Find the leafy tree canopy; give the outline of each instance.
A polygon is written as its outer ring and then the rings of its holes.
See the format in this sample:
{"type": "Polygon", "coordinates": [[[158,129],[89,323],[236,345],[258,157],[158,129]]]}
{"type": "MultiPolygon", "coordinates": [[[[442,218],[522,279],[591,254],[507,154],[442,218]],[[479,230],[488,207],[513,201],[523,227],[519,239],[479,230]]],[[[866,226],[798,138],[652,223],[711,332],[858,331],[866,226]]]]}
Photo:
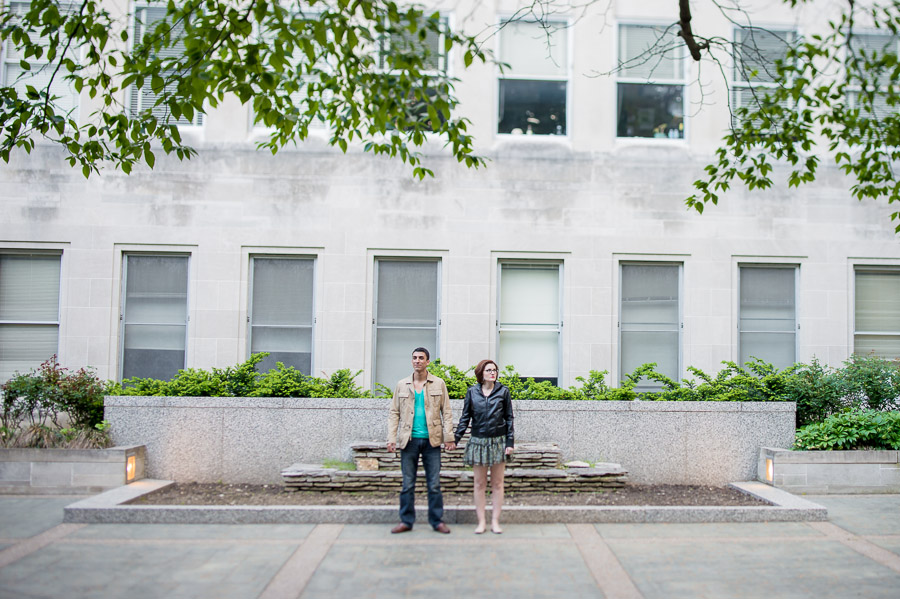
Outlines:
{"type": "Polygon", "coordinates": [[[413,173],[420,178],[430,173],[417,150],[429,136],[444,140],[457,160],[468,166],[482,166],[485,160],[475,154],[465,119],[454,117],[453,81],[438,64],[452,48],[461,53],[466,65],[488,59],[471,38],[450,31],[441,15],[383,0],[314,0],[285,2],[277,0],[151,0],[117,13],[119,4],[92,0],[36,0],[4,3],[0,17],[0,39],[18,61],[21,74],[0,89],[0,158],[7,162],[16,148],[30,152],[41,136],[66,148],[71,166],[80,166],[86,178],[104,162],[129,173],[137,162],[153,167],[158,150],[187,159],[196,153],[182,138],[177,124],[190,123],[231,94],[252,107],[254,123],[268,128],[272,134],[260,145],[274,153],[286,145],[306,138],[312,124],[323,121],[329,131],[331,144],[345,151],[351,142],[361,142],[367,151],[396,157],[414,167],[413,173]],[[82,95],[81,119],[62,105],[58,89],[67,85],[82,95]]]}
{"type": "MultiPolygon", "coordinates": [[[[768,73],[763,74],[764,64],[746,73],[751,81],[768,81],[768,85],[751,88],[755,100],[741,107],[732,106],[734,125],[717,151],[715,162],[705,167],[705,176],[694,183],[697,192],[687,199],[687,205],[702,213],[708,203],[715,204],[735,181],[751,190],[771,188],[773,167],[778,162],[790,165],[787,182],[791,187],[814,181],[822,158],[833,159],[842,171],[853,180],[850,191],[858,200],[886,198],[889,203],[900,200],[900,183],[896,178],[895,166],[900,157],[900,101],[898,47],[900,28],[900,2],[894,1],[865,6],[849,0],[824,33],[786,41],[784,57],[770,65],[768,73]]],[[[715,40],[689,39],[688,43],[708,49],[715,40]]],[[[891,215],[900,234],[900,210],[891,215]]],[[[783,0],[793,7],[808,0],[783,0]]],[[[745,27],[751,35],[761,29],[745,27]]]]}

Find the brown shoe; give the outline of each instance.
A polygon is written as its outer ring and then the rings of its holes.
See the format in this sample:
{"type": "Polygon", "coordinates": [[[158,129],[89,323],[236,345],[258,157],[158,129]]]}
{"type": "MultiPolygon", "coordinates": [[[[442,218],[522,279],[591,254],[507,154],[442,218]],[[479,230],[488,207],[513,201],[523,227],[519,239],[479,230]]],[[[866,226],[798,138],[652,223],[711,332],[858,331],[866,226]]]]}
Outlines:
{"type": "Polygon", "coordinates": [[[444,534],[448,534],[451,532],[449,528],[445,523],[441,522],[441,523],[434,527],[434,530],[440,533],[444,534]]]}
{"type": "Polygon", "coordinates": [[[397,525],[391,529],[391,533],[394,534],[407,532],[412,530],[412,527],[406,524],[401,522],[401,523],[397,525]]]}

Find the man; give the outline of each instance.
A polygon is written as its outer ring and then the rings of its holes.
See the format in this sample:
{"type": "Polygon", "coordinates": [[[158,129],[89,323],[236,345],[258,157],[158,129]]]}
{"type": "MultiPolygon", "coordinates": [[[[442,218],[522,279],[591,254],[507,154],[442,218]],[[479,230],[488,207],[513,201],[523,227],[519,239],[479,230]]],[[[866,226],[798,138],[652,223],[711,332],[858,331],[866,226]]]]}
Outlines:
{"type": "Polygon", "coordinates": [[[444,380],[426,371],[431,357],[427,349],[418,347],[412,353],[413,375],[398,382],[393,395],[389,416],[387,450],[393,453],[399,445],[401,452],[402,489],[400,495],[400,523],[391,530],[392,534],[411,531],[415,520],[414,494],[419,458],[421,456],[426,478],[428,497],[428,520],[434,530],[444,534],[450,533],[450,529],[443,521],[443,501],[440,486],[441,446],[449,451],[456,450],[448,391],[444,380]]]}

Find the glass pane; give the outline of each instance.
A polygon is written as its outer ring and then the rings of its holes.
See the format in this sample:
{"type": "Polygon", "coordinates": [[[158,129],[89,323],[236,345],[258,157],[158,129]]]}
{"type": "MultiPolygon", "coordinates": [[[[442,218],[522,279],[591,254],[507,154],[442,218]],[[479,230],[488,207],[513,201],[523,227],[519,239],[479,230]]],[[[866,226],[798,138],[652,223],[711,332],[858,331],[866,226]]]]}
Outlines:
{"type": "Polygon", "coordinates": [[[131,255],[126,257],[126,298],[124,319],[126,323],[163,323],[184,325],[187,318],[187,290],[188,258],[180,256],[135,256],[131,255]]]}
{"type": "Polygon", "coordinates": [[[683,43],[677,35],[677,31],[673,28],[667,31],[667,27],[638,25],[624,25],[620,27],[619,50],[619,59],[622,66],[619,76],[659,80],[679,80],[683,78],[684,62],[682,58],[683,43]]]}
{"type": "Polygon", "coordinates": [[[186,327],[182,325],[126,325],[124,339],[123,362],[123,378],[140,377],[168,380],[175,376],[185,365],[185,341],[186,327]]]}
{"type": "Polygon", "coordinates": [[[436,358],[437,338],[437,329],[401,329],[377,328],[375,381],[384,385],[393,390],[399,380],[408,376],[412,373],[411,358],[413,350],[417,347],[425,347],[430,351],[432,361],[436,358]]]}
{"type": "Polygon", "coordinates": [[[900,359],[900,335],[885,335],[881,336],[869,335],[856,335],[854,339],[854,353],[861,354],[874,354],[889,359],[900,359]]]}
{"type": "Polygon", "coordinates": [[[270,354],[258,364],[257,371],[265,372],[276,367],[277,363],[281,362],[288,366],[292,366],[304,374],[311,375],[312,331],[312,327],[294,328],[253,326],[251,333],[251,353],[267,352],[270,354]]]}
{"type": "Polygon", "coordinates": [[[58,325],[11,325],[5,324],[0,326],[0,382],[6,382],[15,372],[26,373],[35,368],[58,352],[58,325]]]}
{"type": "Polygon", "coordinates": [[[794,32],[774,32],[769,30],[753,28],[736,30],[734,51],[734,81],[763,82],[775,82],[778,77],[775,64],[776,60],[784,60],[789,45],[794,43],[794,32]]]}
{"type": "Polygon", "coordinates": [[[566,81],[541,81],[501,79],[499,83],[499,133],[550,135],[566,135],[566,81]]]}
{"type": "Polygon", "coordinates": [[[501,265],[501,296],[500,319],[501,325],[515,325],[519,324],[532,325],[547,325],[558,326],[560,319],[559,294],[559,268],[555,265],[547,267],[533,268],[508,265],[501,265]]]}
{"type": "Polygon", "coordinates": [[[125,326],[125,349],[170,349],[184,350],[186,326],[180,325],[134,324],[125,326]]]}
{"type": "MultiPolygon", "coordinates": [[[[392,54],[408,53],[414,50],[417,54],[422,47],[427,48],[428,53],[424,61],[424,68],[428,70],[446,72],[447,54],[444,48],[444,40],[442,35],[428,29],[425,33],[424,43],[412,38],[408,32],[404,31],[405,35],[397,35],[389,39],[381,39],[379,54],[379,68],[389,68],[388,56],[392,54]]],[[[442,29],[447,27],[447,20],[442,18],[441,23],[442,29]]]]}
{"type": "Polygon", "coordinates": [[[621,332],[621,368],[620,379],[624,380],[624,376],[631,373],[638,367],[645,363],[657,363],[656,371],[675,380],[679,379],[678,359],[679,355],[679,332],[621,332]]]}
{"type": "Polygon", "coordinates": [[[251,321],[254,325],[268,324],[312,325],[313,317],[313,283],[314,263],[313,259],[285,259],[253,258],[252,309],[251,321]]]}
{"type": "Polygon", "coordinates": [[[749,332],[740,332],[740,364],[748,363],[753,357],[772,364],[777,368],[782,369],[793,365],[795,361],[795,335],[793,331],[779,333],[766,332],[762,333],[749,332]]]}
{"type": "Polygon", "coordinates": [[[621,292],[622,302],[620,320],[623,326],[627,324],[658,324],[677,325],[680,321],[678,299],[678,265],[622,265],[622,288],[621,292]]]}
{"type": "Polygon", "coordinates": [[[684,114],[683,85],[663,85],[619,83],[618,88],[618,114],[617,137],[634,137],[679,139],[684,137],[684,114]]]}
{"type": "Polygon", "coordinates": [[[787,320],[792,326],[795,319],[795,268],[764,268],[742,267],[740,271],[740,314],[742,322],[741,330],[745,330],[743,323],[753,326],[750,321],[759,320],[787,320]]]}
{"type": "Polygon", "coordinates": [[[855,278],[855,331],[888,332],[900,332],[900,272],[869,272],[857,271],[855,278]]]}
{"type": "Polygon", "coordinates": [[[378,273],[377,310],[376,318],[378,326],[437,326],[438,263],[433,261],[402,261],[380,260],[377,264],[378,273]]]}
{"type": "Polygon", "coordinates": [[[508,64],[511,70],[507,71],[514,76],[528,76],[567,77],[567,31],[562,23],[547,22],[546,26],[540,23],[518,21],[504,24],[500,32],[500,61],[508,64]]]}
{"type": "Polygon", "coordinates": [[[50,83],[49,92],[53,99],[52,103],[59,113],[71,115],[72,111],[77,107],[79,96],[71,82],[65,78],[65,71],[57,72],[54,77],[55,65],[44,65],[32,63],[30,71],[26,71],[17,63],[7,63],[4,76],[5,84],[15,88],[20,98],[25,98],[27,86],[34,86],[39,92],[46,89],[50,83]]]}
{"type": "Polygon", "coordinates": [[[41,321],[57,322],[59,318],[60,255],[26,255],[6,254],[0,256],[0,320],[28,322],[41,321]]]}
{"type": "Polygon", "coordinates": [[[523,377],[544,377],[553,378],[558,377],[559,335],[557,331],[543,332],[500,331],[499,350],[499,359],[504,366],[511,365],[515,367],[519,375],[523,377]]]}

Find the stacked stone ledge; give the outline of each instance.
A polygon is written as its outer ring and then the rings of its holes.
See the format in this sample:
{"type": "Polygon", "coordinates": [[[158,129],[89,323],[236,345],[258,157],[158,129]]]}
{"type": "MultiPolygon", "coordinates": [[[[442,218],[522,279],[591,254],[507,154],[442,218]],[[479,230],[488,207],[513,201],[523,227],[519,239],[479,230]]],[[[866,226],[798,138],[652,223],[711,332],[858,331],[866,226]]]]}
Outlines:
{"type": "MultiPolygon", "coordinates": [[[[556,444],[523,443],[518,445],[507,467],[504,486],[510,492],[551,493],[594,492],[623,487],[626,483],[627,473],[619,464],[599,463],[591,467],[580,464],[576,467],[564,468],[561,462],[562,452],[556,444]]],[[[399,452],[387,452],[385,442],[358,443],[352,446],[357,471],[346,471],[315,464],[294,464],[281,472],[286,488],[291,491],[399,492],[402,482],[399,452]]],[[[473,489],[473,473],[462,464],[463,450],[453,452],[444,452],[442,456],[441,487],[445,493],[470,493],[473,489]]],[[[424,472],[420,468],[417,484],[417,491],[425,492],[424,472]]]]}

